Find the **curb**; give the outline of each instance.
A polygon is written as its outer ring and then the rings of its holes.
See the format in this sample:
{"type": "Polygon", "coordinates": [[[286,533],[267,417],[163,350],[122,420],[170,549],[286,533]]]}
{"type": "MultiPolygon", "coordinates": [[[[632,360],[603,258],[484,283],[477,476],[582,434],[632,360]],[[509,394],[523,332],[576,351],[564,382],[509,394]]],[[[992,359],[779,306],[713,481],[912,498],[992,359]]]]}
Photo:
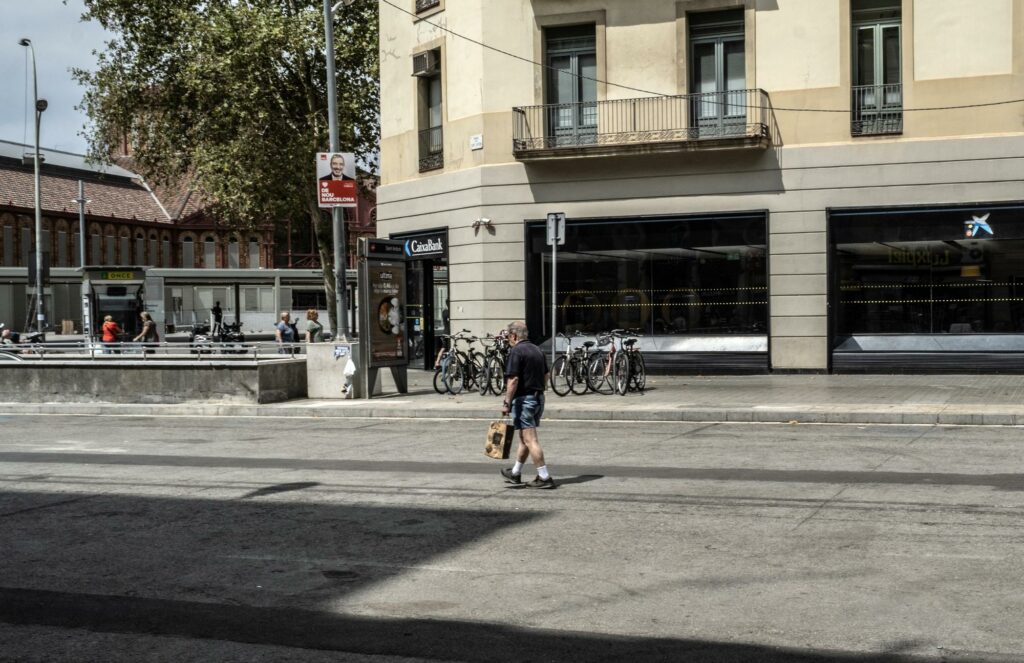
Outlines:
{"type": "MultiPolygon", "coordinates": [[[[948,409],[942,405],[923,410],[919,406],[915,411],[839,409],[834,406],[818,408],[781,407],[713,408],[606,409],[548,408],[544,418],[549,421],[664,422],[711,423],[840,424],[958,425],[977,426],[1024,426],[1024,410],[984,412],[948,409]]],[[[198,403],[164,404],[76,403],[0,403],[0,415],[188,416],[269,417],[298,418],[356,418],[493,420],[499,415],[494,408],[456,407],[421,408],[411,412],[403,407],[380,405],[269,405],[198,403]]]]}

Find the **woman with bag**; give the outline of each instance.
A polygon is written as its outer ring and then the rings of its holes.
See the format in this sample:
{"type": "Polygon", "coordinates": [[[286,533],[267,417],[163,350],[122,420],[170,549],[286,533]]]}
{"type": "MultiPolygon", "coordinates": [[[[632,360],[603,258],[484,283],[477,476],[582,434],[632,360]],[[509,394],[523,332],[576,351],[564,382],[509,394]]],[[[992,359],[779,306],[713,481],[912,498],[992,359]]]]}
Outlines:
{"type": "MultiPolygon", "coordinates": [[[[133,338],[133,342],[141,342],[146,345],[159,343],[159,336],[155,322],[149,313],[144,311],[140,315],[143,325],[142,330],[137,336],[133,338]]],[[[147,353],[151,353],[153,350],[146,350],[147,353]]]]}
{"type": "Polygon", "coordinates": [[[118,341],[118,338],[123,332],[118,325],[113,319],[111,315],[105,315],[102,327],[101,341],[105,348],[104,353],[116,352],[111,349],[118,341]]]}

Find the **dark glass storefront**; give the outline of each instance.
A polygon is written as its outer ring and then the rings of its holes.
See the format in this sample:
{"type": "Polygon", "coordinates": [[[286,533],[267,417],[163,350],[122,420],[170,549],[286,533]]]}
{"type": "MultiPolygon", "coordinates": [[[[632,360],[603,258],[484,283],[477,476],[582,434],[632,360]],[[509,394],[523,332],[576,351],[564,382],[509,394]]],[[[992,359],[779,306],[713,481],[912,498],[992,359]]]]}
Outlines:
{"type": "Polygon", "coordinates": [[[831,319],[833,343],[833,370],[842,371],[884,368],[912,371],[945,370],[1008,370],[1009,355],[1024,352],[1024,204],[981,204],[918,208],[829,210],[831,319]]]}
{"type": "MultiPolygon", "coordinates": [[[[616,328],[635,329],[644,335],[641,342],[654,367],[735,370],[767,370],[767,213],[763,212],[725,214],[603,219],[567,219],[565,245],[558,248],[556,306],[557,330],[571,334],[578,331],[590,336],[616,328]]],[[[547,342],[551,334],[551,247],[546,245],[544,221],[527,223],[527,322],[537,342],[547,342]]]]}

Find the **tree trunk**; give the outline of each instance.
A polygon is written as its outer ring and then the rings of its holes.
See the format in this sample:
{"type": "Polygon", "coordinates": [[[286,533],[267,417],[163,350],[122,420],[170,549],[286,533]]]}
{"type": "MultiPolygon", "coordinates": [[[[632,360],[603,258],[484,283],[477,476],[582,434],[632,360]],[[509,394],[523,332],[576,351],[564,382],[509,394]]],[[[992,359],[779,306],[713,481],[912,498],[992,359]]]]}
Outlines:
{"type": "Polygon", "coordinates": [[[333,251],[333,229],[330,224],[325,222],[325,216],[318,207],[313,204],[309,210],[317,248],[323,272],[323,279],[327,302],[327,308],[329,321],[334,337],[338,338],[339,330],[336,289],[335,285],[333,251]]]}

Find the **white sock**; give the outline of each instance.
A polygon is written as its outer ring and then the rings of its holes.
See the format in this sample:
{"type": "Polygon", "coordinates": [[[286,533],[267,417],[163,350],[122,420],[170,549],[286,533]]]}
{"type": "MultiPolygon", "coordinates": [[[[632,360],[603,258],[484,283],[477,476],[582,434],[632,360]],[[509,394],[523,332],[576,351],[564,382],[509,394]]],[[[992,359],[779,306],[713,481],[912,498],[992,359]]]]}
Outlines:
{"type": "Polygon", "coordinates": [[[537,473],[539,477],[543,480],[547,480],[549,478],[549,474],[546,465],[545,466],[541,466],[537,468],[537,473]]]}
{"type": "Polygon", "coordinates": [[[517,475],[521,474],[523,463],[518,461],[514,464],[514,465],[512,469],[512,474],[517,475]]]}

